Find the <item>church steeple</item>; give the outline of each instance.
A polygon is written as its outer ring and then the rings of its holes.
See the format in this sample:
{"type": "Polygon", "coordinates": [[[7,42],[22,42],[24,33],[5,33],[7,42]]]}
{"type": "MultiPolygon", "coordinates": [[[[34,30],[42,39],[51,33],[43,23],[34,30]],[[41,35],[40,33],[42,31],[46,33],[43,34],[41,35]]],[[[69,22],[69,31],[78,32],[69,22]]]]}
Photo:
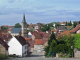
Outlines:
{"type": "Polygon", "coordinates": [[[25,14],[23,14],[22,26],[22,32],[21,30],[22,34],[20,34],[24,37],[25,37],[29,36],[27,34],[27,25],[25,17],[25,14]]]}
{"type": "Polygon", "coordinates": [[[23,19],[22,23],[26,23],[25,14],[23,14],[23,19]]]}

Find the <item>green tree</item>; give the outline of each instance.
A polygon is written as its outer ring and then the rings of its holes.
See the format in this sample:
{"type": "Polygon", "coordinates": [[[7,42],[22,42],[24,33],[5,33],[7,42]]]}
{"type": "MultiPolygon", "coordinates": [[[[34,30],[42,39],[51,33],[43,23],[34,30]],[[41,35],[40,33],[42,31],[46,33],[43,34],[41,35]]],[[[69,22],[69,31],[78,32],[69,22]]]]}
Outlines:
{"type": "Polygon", "coordinates": [[[74,22],[73,27],[74,25],[74,29],[77,25],[77,22],[74,22]]]}
{"type": "Polygon", "coordinates": [[[80,34],[75,34],[74,37],[74,44],[75,48],[80,49],[80,34]]]}
{"type": "Polygon", "coordinates": [[[14,27],[16,28],[20,28],[22,26],[18,23],[16,23],[14,27]]]}
{"type": "Polygon", "coordinates": [[[53,31],[48,41],[48,46],[45,47],[45,53],[46,51],[45,55],[45,56],[50,57],[51,57],[55,56],[55,52],[53,51],[53,47],[56,46],[57,42],[54,34],[53,31]],[[46,50],[46,49],[47,49],[48,50],[46,50]]]}
{"type": "Polygon", "coordinates": [[[80,20],[79,23],[80,25],[80,20]]]}
{"type": "Polygon", "coordinates": [[[1,30],[4,30],[8,28],[5,27],[1,26],[1,30]]]}
{"type": "Polygon", "coordinates": [[[72,26],[71,20],[68,24],[70,26],[72,26]]]}

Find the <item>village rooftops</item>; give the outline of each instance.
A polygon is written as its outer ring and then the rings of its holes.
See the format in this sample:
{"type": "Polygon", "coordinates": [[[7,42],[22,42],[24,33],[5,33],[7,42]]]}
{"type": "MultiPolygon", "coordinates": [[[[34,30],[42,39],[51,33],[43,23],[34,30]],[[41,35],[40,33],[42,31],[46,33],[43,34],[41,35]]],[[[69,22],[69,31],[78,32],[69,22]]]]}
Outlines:
{"type": "Polygon", "coordinates": [[[72,33],[76,33],[76,30],[77,32],[80,28],[80,23],[79,25],[75,27],[75,28],[70,31],[72,33]]]}

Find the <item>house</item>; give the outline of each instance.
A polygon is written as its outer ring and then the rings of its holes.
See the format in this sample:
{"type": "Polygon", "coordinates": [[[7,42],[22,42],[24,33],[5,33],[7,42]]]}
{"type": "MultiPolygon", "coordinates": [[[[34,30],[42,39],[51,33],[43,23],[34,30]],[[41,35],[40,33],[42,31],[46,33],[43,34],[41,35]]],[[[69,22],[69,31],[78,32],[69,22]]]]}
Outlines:
{"type": "Polygon", "coordinates": [[[43,52],[45,46],[47,46],[47,42],[48,40],[36,39],[35,40],[34,47],[34,51],[38,53],[41,52],[39,53],[43,52]]]}
{"type": "Polygon", "coordinates": [[[9,30],[8,28],[8,32],[10,35],[13,28],[10,28],[9,30]]]}
{"type": "Polygon", "coordinates": [[[56,36],[63,32],[67,30],[68,29],[64,26],[60,26],[62,27],[58,27],[56,34],[56,36]]]}
{"type": "Polygon", "coordinates": [[[41,32],[43,31],[41,29],[37,29],[34,31],[41,32]]]}
{"type": "Polygon", "coordinates": [[[11,55],[15,54],[21,56],[27,56],[27,43],[25,39],[21,36],[13,36],[8,43],[9,47],[9,55],[11,55]]]}
{"type": "Polygon", "coordinates": [[[34,27],[36,31],[36,29],[39,29],[43,26],[39,25],[37,25],[34,27]]]}
{"type": "Polygon", "coordinates": [[[51,34],[49,33],[45,33],[42,39],[45,40],[43,39],[47,39],[48,40],[51,34]]]}
{"type": "Polygon", "coordinates": [[[33,28],[37,25],[36,24],[32,24],[32,23],[28,26],[27,30],[28,30],[35,29],[33,28]]]}
{"type": "Polygon", "coordinates": [[[4,55],[8,56],[8,50],[9,46],[7,44],[4,40],[0,38],[0,54],[4,54],[4,55]]]}
{"type": "Polygon", "coordinates": [[[60,26],[61,25],[65,26],[66,24],[66,22],[60,22],[60,26]]]}
{"type": "Polygon", "coordinates": [[[21,32],[21,28],[13,28],[11,32],[12,37],[13,36],[17,36],[21,34],[18,34],[21,32]]]}
{"type": "Polygon", "coordinates": [[[75,28],[70,31],[70,32],[74,34],[79,33],[80,33],[80,23],[79,25],[75,27],[75,28]]]}
{"type": "Polygon", "coordinates": [[[61,36],[67,35],[68,36],[71,34],[69,30],[67,30],[61,33],[57,36],[56,35],[56,39],[57,39],[61,36]]]}
{"type": "Polygon", "coordinates": [[[26,41],[27,42],[28,42],[30,46],[29,47],[29,52],[33,52],[34,48],[34,40],[33,40],[30,38],[28,38],[24,37],[26,41]]]}
{"type": "Polygon", "coordinates": [[[9,41],[12,37],[10,34],[7,33],[2,33],[1,35],[0,33],[0,38],[2,38],[7,44],[9,41]]]}
{"type": "Polygon", "coordinates": [[[53,34],[56,34],[58,30],[57,29],[56,30],[52,30],[50,31],[55,33],[53,34]]]}

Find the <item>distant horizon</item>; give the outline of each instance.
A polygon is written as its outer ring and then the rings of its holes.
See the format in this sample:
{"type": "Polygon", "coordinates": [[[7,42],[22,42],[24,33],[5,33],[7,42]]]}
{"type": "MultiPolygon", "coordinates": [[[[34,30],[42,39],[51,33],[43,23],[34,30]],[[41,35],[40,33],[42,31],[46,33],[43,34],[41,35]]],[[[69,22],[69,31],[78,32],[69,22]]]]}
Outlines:
{"type": "Polygon", "coordinates": [[[74,21],[79,21],[80,19],[80,7],[79,9],[80,5],[80,0],[0,0],[0,25],[16,25],[14,24],[19,23],[21,24],[23,17],[23,13],[25,13],[26,22],[29,24],[32,23],[34,24],[39,22],[43,23],[47,24],[45,23],[56,22],[62,22],[71,21],[69,20],[74,21]]]}

